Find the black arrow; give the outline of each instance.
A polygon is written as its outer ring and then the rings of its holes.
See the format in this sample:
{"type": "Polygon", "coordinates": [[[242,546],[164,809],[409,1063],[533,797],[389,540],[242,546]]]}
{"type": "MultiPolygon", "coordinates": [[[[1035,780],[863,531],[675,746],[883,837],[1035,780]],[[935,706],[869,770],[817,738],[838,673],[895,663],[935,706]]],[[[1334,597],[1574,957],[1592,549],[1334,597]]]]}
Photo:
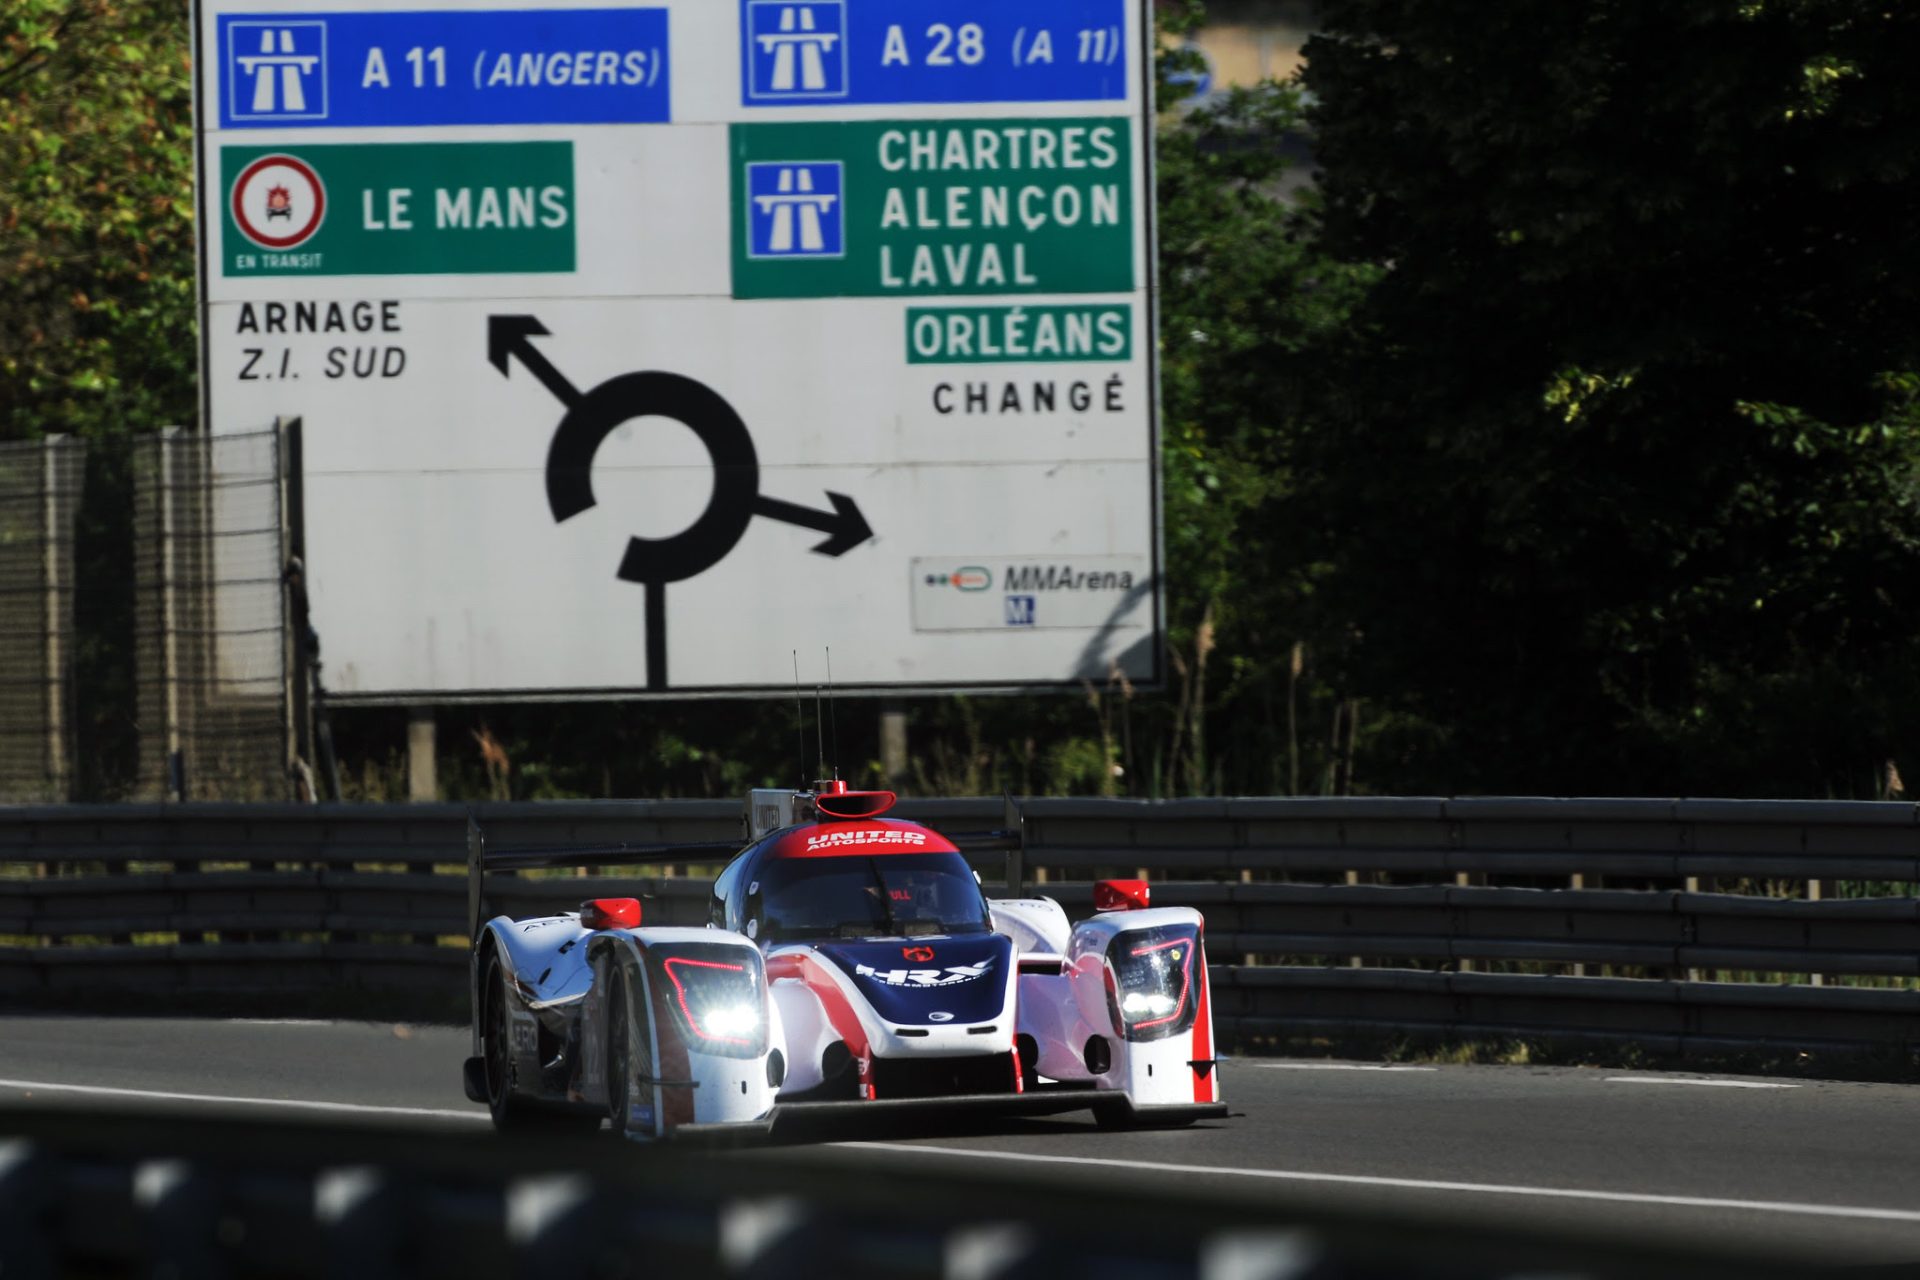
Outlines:
{"type": "Polygon", "coordinates": [[[549,335],[550,331],[534,317],[523,315],[493,315],[488,320],[488,359],[504,375],[508,375],[510,358],[516,356],[564,406],[572,408],[581,400],[580,394],[567,380],[532,344],[531,337],[549,335]]]}
{"type": "Polygon", "coordinates": [[[825,494],[835,509],[829,513],[763,495],[755,497],[753,510],[755,514],[829,534],[828,539],[812,548],[815,553],[836,557],[874,536],[872,530],[854,500],[845,495],[829,491],[825,494]]]}

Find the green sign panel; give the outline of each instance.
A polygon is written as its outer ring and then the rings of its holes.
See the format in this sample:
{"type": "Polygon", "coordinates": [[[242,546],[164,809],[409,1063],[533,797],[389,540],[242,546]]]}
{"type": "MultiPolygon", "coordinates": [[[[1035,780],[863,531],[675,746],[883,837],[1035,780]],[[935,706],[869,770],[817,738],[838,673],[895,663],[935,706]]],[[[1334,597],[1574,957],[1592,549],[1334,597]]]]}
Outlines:
{"type": "Polygon", "coordinates": [[[542,141],[505,143],[434,143],[228,147],[220,151],[224,268],[228,276],[387,275],[570,272],[576,268],[575,207],[572,143],[542,141]]]}
{"type": "Polygon", "coordinates": [[[1032,363],[1085,361],[1127,361],[1131,353],[1131,307],[1127,305],[1059,305],[1027,306],[1017,304],[1000,306],[946,307],[910,307],[905,320],[908,364],[1032,363]]]}
{"type": "Polygon", "coordinates": [[[1135,288],[1131,181],[1132,121],[1110,117],[748,124],[731,125],[734,298],[800,298],[1035,293],[1123,293],[1135,288]]]}

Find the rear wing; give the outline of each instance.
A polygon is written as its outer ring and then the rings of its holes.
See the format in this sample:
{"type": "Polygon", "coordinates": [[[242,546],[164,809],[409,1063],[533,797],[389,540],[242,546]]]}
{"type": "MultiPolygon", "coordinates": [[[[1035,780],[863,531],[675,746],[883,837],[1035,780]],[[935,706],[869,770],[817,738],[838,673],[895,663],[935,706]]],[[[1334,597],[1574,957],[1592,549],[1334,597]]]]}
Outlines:
{"type": "Polygon", "coordinates": [[[468,933],[470,940],[478,937],[482,921],[485,873],[489,871],[513,871],[556,867],[585,868],[641,862],[668,862],[731,859],[742,847],[738,840],[649,844],[610,844],[513,848],[487,852],[485,831],[475,815],[469,810],[467,823],[468,933]]]}

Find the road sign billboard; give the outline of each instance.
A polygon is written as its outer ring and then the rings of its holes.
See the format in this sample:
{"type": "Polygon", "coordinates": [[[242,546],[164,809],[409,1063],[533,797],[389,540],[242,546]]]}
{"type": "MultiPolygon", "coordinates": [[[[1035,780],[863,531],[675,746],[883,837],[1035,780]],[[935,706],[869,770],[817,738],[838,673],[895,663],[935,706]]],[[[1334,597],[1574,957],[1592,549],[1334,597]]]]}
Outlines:
{"type": "Polygon", "coordinates": [[[204,418],[216,434],[302,417],[308,590],[334,696],[371,700],[764,693],[790,685],[794,658],[833,649],[835,678],[852,690],[1073,686],[1120,671],[1137,683],[1159,679],[1161,598],[1151,244],[1151,43],[1145,0],[659,0],[649,5],[418,0],[402,10],[281,0],[202,0],[197,16],[204,418]]]}

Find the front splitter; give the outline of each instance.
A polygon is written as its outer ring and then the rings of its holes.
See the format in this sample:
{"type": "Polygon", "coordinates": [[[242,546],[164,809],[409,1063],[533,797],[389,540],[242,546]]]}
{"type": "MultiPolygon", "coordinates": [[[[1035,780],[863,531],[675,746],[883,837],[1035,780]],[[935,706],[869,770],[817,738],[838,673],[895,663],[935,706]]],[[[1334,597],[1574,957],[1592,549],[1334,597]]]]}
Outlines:
{"type": "Polygon", "coordinates": [[[1125,1094],[1079,1089],[1045,1089],[1028,1093],[776,1104],[767,1115],[750,1122],[682,1125],[674,1130],[675,1139],[714,1140],[765,1138],[790,1139],[829,1134],[833,1130],[863,1129],[979,1119],[1042,1117],[1098,1109],[1104,1122],[1121,1126],[1179,1126],[1201,1120],[1227,1118],[1229,1111],[1225,1102],[1136,1105],[1125,1094]]]}

